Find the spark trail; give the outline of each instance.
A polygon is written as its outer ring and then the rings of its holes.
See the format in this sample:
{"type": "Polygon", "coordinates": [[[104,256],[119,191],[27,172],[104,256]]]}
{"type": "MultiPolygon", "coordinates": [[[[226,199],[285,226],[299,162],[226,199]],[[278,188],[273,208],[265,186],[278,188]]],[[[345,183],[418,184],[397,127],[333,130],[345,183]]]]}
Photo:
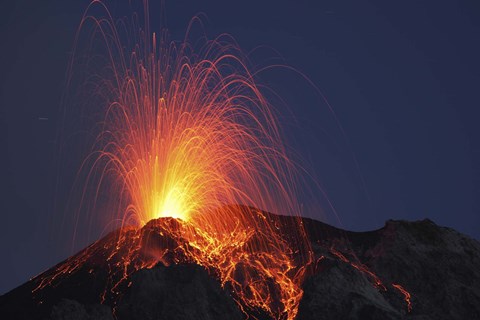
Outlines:
{"type": "MultiPolygon", "coordinates": [[[[224,287],[228,288],[243,310],[260,310],[277,319],[295,319],[302,294],[301,284],[311,259],[311,252],[300,222],[289,232],[296,236],[294,249],[276,224],[261,213],[238,209],[238,204],[299,216],[300,211],[296,201],[296,167],[287,155],[274,108],[263,95],[245,56],[229,36],[223,35],[200,46],[189,44],[189,30],[183,42],[170,42],[164,29],[159,37],[149,31],[148,2],[144,1],[145,23],[128,40],[123,39],[107,6],[102,1],[92,1],[83,18],[79,33],[88,25],[93,26],[92,35],[100,38],[106,49],[104,69],[109,70],[110,78],[98,77],[95,93],[103,98],[101,129],[96,137],[93,149],[83,163],[80,175],[85,175],[82,202],[95,201],[101,195],[106,195],[111,203],[107,207],[116,214],[109,219],[122,221],[116,247],[107,247],[107,261],[114,261],[111,280],[104,293],[113,292],[126,281],[131,273],[139,269],[153,267],[157,262],[166,263],[194,262],[215,273],[224,287]],[[147,228],[151,219],[161,228],[156,253],[139,257],[147,228]],[[178,244],[175,249],[160,242],[167,238],[178,244]],[[131,249],[119,256],[127,238],[131,249]],[[103,16],[89,14],[93,9],[103,11],[103,16]],[[133,242],[124,234],[134,232],[133,242]],[[167,251],[176,258],[167,259],[167,251]]],[[[50,278],[44,279],[37,289],[51,283],[60,274],[77,270],[88,257],[88,249],[84,256],[76,257],[50,278]]],[[[193,27],[195,18],[188,29],[193,27]]]]}

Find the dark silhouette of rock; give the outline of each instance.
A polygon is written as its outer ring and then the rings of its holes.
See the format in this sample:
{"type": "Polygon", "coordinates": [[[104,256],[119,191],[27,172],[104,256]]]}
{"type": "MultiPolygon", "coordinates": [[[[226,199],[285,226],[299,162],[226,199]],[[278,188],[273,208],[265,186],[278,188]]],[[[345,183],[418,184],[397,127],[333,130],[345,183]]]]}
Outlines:
{"type": "Polygon", "coordinates": [[[118,318],[135,320],[152,319],[203,319],[207,320],[222,319],[243,319],[243,315],[230,295],[223,290],[218,282],[213,278],[202,268],[196,265],[174,265],[170,267],[159,265],[152,269],[144,269],[139,271],[132,276],[132,284],[127,291],[124,297],[120,300],[117,311],[118,318]]]}
{"type": "Polygon", "coordinates": [[[63,299],[60,302],[53,306],[50,318],[53,320],[112,320],[114,319],[111,308],[107,306],[99,304],[93,305],[83,305],[76,301],[73,300],[63,299]]]}
{"type": "Polygon", "coordinates": [[[357,233],[340,231],[329,238],[324,236],[316,237],[313,233],[310,239],[317,240],[314,249],[317,257],[324,256],[320,263],[321,269],[308,279],[304,285],[305,292],[299,310],[298,319],[480,319],[480,243],[449,228],[441,227],[428,220],[413,222],[388,220],[384,227],[376,231],[357,233]],[[406,304],[405,297],[395,285],[400,285],[410,293],[411,312],[406,304]],[[350,263],[346,263],[332,254],[331,248],[341,252],[347,257],[350,263]],[[376,287],[374,278],[368,274],[369,270],[383,283],[376,287]],[[352,263],[359,267],[365,266],[366,272],[353,267],[352,263]]]}
{"type": "MultiPolygon", "coordinates": [[[[309,275],[303,284],[304,292],[296,319],[480,319],[480,243],[451,229],[438,226],[429,220],[415,222],[389,221],[379,230],[367,232],[351,232],[342,230],[305,217],[302,221],[314,252],[314,260],[309,269],[309,275]]],[[[230,293],[227,286],[223,287],[213,272],[191,262],[172,263],[167,266],[159,263],[151,268],[133,272],[114,290],[104,290],[107,279],[123,276],[105,267],[105,256],[114,266],[129,248],[122,248],[115,254],[109,249],[119,236],[118,230],[98,241],[79,253],[42,274],[0,297],[0,319],[15,319],[89,320],[98,319],[242,319],[246,317],[230,293]],[[64,269],[68,270],[47,284],[41,282],[64,269]],[[73,261],[83,261],[75,269],[65,269],[73,261]]],[[[299,223],[294,218],[264,213],[286,236],[293,248],[298,238],[294,233],[292,224],[299,223]]],[[[158,241],[161,234],[159,225],[148,223],[143,232],[152,241],[158,241]]],[[[243,310],[259,319],[269,319],[262,311],[243,310]]],[[[124,235],[128,241],[124,242],[126,247],[134,233],[127,231],[124,235]]],[[[173,247],[179,244],[171,239],[161,239],[173,247]]],[[[142,259],[141,251],[131,262],[136,263],[142,259]]],[[[168,220],[166,226],[175,227],[175,220],[168,220]]]]}

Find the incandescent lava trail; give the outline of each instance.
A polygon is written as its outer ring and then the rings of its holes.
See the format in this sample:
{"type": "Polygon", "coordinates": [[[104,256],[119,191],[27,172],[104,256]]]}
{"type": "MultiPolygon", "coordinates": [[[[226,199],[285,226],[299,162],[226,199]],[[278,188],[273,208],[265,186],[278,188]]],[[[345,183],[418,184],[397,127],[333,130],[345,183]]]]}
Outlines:
{"type": "MultiPolygon", "coordinates": [[[[90,27],[91,37],[101,39],[106,49],[104,69],[110,77],[96,75],[95,94],[103,99],[103,105],[95,106],[102,116],[92,151],[86,158],[79,173],[84,179],[81,207],[103,195],[109,199],[107,216],[111,220],[121,221],[121,230],[118,234],[117,246],[107,248],[112,276],[103,297],[128,281],[128,276],[138,269],[152,267],[157,263],[171,263],[194,262],[215,273],[244,311],[257,310],[277,319],[294,319],[302,293],[301,285],[311,258],[311,251],[300,222],[286,236],[275,222],[259,211],[243,210],[237,204],[283,213],[299,215],[300,211],[296,201],[296,168],[287,155],[274,108],[261,92],[245,56],[229,36],[223,35],[213,40],[204,40],[202,45],[189,41],[189,32],[197,20],[193,19],[183,42],[170,42],[164,29],[159,37],[149,31],[148,2],[144,2],[145,15],[143,27],[132,22],[133,31],[126,41],[118,29],[128,24],[116,22],[103,2],[93,0],[83,17],[79,34],[90,27]],[[146,257],[138,258],[148,230],[154,230],[158,244],[146,257]],[[174,238],[175,248],[161,241],[174,238]],[[127,245],[130,250],[119,252],[127,245]],[[94,9],[103,13],[93,14],[94,9]]],[[[80,255],[68,261],[66,265],[41,281],[37,291],[50,284],[61,274],[75,272],[88,257],[80,255]]],[[[75,55],[80,47],[77,35],[75,55]]]]}

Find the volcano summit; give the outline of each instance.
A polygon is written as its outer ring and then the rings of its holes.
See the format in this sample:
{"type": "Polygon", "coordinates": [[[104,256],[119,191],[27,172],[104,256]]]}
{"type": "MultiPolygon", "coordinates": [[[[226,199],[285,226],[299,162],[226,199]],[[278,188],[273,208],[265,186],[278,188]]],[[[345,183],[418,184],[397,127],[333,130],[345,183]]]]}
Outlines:
{"type": "MultiPolygon", "coordinates": [[[[288,317],[281,299],[281,289],[273,274],[262,273],[245,262],[233,264],[235,250],[215,263],[232,264],[230,280],[223,282],[218,269],[198,264],[190,253],[198,250],[194,244],[182,237],[188,227],[183,221],[172,218],[161,218],[150,222],[142,228],[112,232],[104,238],[10,292],[0,297],[0,314],[3,319],[243,319],[283,319],[288,317]],[[248,299],[240,299],[238,293],[255,295],[255,288],[246,277],[268,284],[267,290],[272,298],[267,307],[248,305],[248,299]],[[236,286],[242,287],[243,291],[235,290],[236,286]],[[124,263],[127,256],[130,263],[124,263]]],[[[480,317],[480,243],[451,229],[440,227],[428,220],[416,222],[388,221],[382,229],[369,232],[350,232],[341,230],[305,217],[301,222],[307,234],[314,253],[311,263],[291,271],[305,270],[305,281],[301,284],[302,294],[295,319],[474,319],[480,317]]],[[[298,222],[296,218],[275,215],[248,207],[229,207],[229,211],[236,210],[241,214],[249,214],[274,225],[286,236],[282,239],[292,248],[297,247],[298,235],[289,231],[298,222]]],[[[269,252],[259,250],[248,257],[253,265],[269,266],[269,252]]],[[[238,250],[243,246],[254,246],[262,229],[252,233],[239,245],[238,250]]],[[[290,254],[299,262],[304,253],[296,249],[290,254]]]]}

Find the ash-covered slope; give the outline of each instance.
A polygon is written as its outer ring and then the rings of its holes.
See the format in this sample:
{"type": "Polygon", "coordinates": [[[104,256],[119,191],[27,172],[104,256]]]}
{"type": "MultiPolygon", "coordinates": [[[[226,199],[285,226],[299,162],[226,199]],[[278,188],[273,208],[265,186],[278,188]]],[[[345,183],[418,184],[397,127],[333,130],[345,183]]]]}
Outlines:
{"type": "MultiPolygon", "coordinates": [[[[358,233],[341,230],[307,218],[302,220],[315,254],[306,281],[297,319],[480,319],[480,243],[451,229],[440,227],[428,220],[416,222],[389,221],[380,230],[358,233]]],[[[174,239],[166,237],[161,228],[176,228],[176,219],[162,219],[162,221],[149,223],[141,231],[142,239],[134,230],[112,233],[70,258],[19,287],[0,297],[0,319],[233,319],[245,319],[245,312],[259,319],[269,318],[257,310],[242,310],[226,286],[222,287],[215,274],[192,262],[179,260],[181,253],[175,251],[179,244],[174,239]],[[159,241],[172,250],[171,256],[158,263],[150,259],[159,241]],[[121,259],[129,255],[130,263],[127,267],[121,259]],[[117,249],[119,235],[123,237],[122,248],[117,249]],[[118,284],[109,287],[105,283],[118,284]]],[[[288,235],[298,222],[293,218],[264,213],[281,231],[288,235]]],[[[292,235],[289,240],[294,247],[296,237],[292,235]]]]}

